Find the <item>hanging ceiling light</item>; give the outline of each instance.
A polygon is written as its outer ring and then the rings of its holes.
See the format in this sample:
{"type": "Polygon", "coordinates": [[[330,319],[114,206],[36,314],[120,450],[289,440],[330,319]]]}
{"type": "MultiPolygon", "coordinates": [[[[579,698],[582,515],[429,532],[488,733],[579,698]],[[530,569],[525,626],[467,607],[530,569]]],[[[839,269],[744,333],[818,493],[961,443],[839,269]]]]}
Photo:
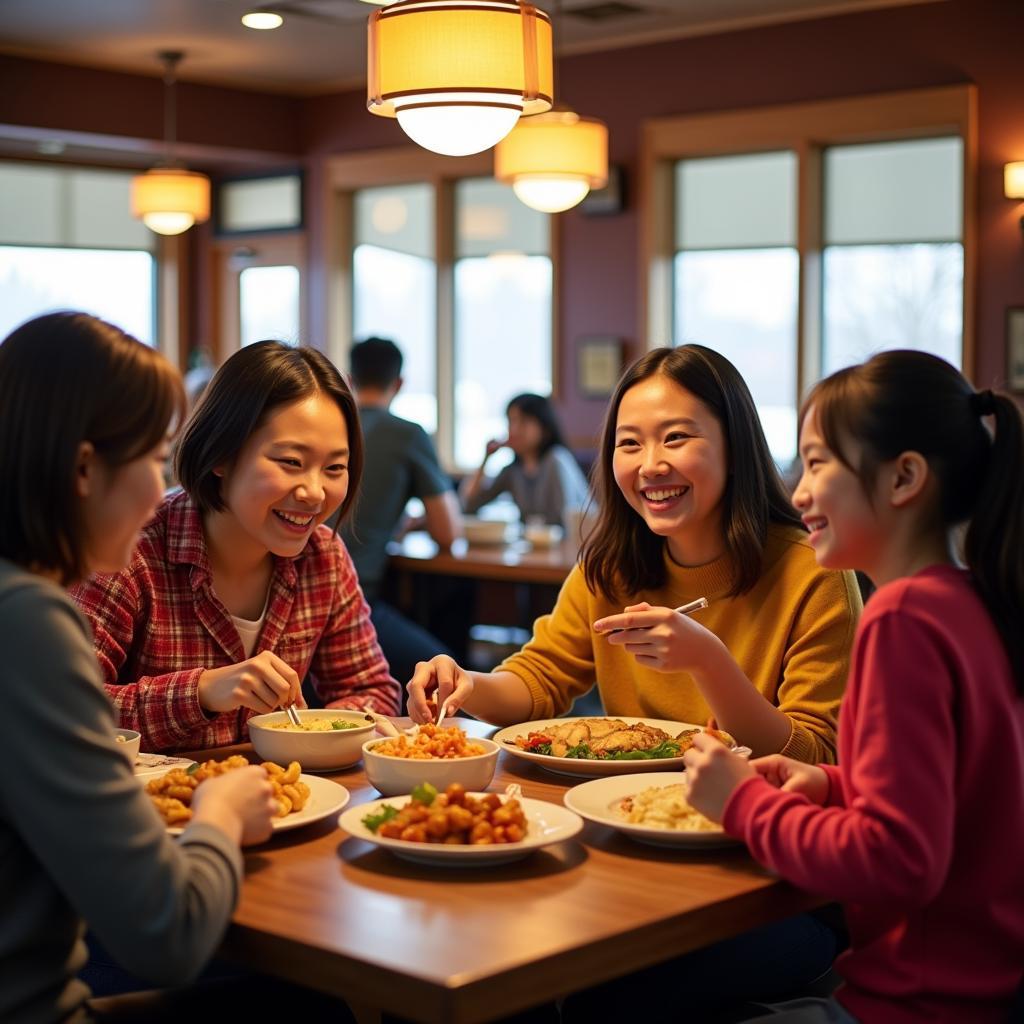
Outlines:
{"type": "Polygon", "coordinates": [[[208,220],[210,213],[210,182],[206,176],[183,168],[174,162],[175,128],[175,70],[184,55],[179,51],[163,51],[158,55],[164,66],[164,128],[166,156],[162,164],[134,178],[132,182],[131,201],[132,214],[140,218],[152,230],[163,235],[174,235],[184,232],[194,223],[208,220]]]}
{"type": "Polygon", "coordinates": [[[511,0],[400,0],[370,14],[368,38],[368,108],[372,114],[397,118],[402,129],[420,146],[441,154],[459,156],[480,152],[494,145],[514,127],[520,115],[541,113],[551,108],[553,89],[551,25],[547,14],[528,3],[511,0]]]}
{"type": "MultiPolygon", "coordinates": [[[[558,213],[574,207],[584,199],[591,189],[605,187],[608,179],[608,131],[604,123],[594,119],[581,117],[565,106],[521,120],[495,148],[495,178],[506,184],[511,184],[516,195],[525,205],[544,213],[558,213]]],[[[556,14],[555,33],[561,28],[561,0],[553,0],[556,14]]]]}
{"type": "Polygon", "coordinates": [[[516,195],[527,206],[545,213],[562,212],[580,203],[591,189],[604,187],[608,177],[608,131],[603,122],[580,116],[569,110],[557,110],[520,120],[510,134],[497,145],[495,152],[495,177],[504,183],[511,184],[516,195]]]}

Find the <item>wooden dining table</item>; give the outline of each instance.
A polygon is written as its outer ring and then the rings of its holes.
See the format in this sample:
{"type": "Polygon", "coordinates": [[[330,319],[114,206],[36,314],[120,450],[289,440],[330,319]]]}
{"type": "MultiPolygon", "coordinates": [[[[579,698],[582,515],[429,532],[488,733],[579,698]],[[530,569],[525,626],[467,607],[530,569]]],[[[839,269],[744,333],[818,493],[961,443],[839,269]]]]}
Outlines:
{"type": "Polygon", "coordinates": [[[551,546],[537,547],[522,539],[495,544],[470,544],[464,539],[456,540],[450,549],[441,549],[425,532],[412,532],[388,546],[392,567],[400,572],[463,577],[515,583],[560,585],[576,563],[578,546],[574,541],[564,540],[551,546]]]}
{"type": "MultiPolygon", "coordinates": [[[[680,850],[642,845],[607,827],[587,823],[578,837],[537,851],[512,865],[435,867],[414,864],[342,831],[333,817],[283,834],[245,852],[246,880],[221,952],[249,967],[345,998],[364,1021],[383,1011],[428,1024],[475,1024],[502,1017],[663,961],[825,902],[793,887],[754,862],[742,846],[680,850]]],[[[573,781],[501,752],[491,789],[501,792],[510,782],[520,783],[524,796],[559,803],[573,781]]],[[[361,765],[325,775],[349,789],[350,806],[378,798],[361,765]]],[[[246,746],[191,753],[197,760],[241,751],[255,757],[246,746]]],[[[458,718],[467,732],[478,737],[493,730],[482,722],[458,718]]]]}

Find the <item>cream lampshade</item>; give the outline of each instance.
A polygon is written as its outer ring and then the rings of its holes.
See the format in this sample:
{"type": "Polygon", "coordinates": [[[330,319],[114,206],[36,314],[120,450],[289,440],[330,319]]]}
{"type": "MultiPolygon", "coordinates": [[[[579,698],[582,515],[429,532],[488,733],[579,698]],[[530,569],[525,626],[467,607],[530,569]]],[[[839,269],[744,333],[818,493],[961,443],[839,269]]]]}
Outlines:
{"type": "Polygon", "coordinates": [[[418,144],[437,153],[456,156],[480,152],[494,145],[512,129],[521,115],[549,111],[553,97],[551,24],[547,15],[529,3],[506,0],[400,0],[370,14],[368,42],[368,110],[377,115],[397,118],[404,131],[418,144]]]}
{"type": "Polygon", "coordinates": [[[552,111],[535,116],[521,119],[508,136],[499,142],[495,151],[495,178],[507,184],[511,184],[518,198],[533,209],[549,213],[561,212],[578,204],[592,188],[604,187],[608,176],[608,134],[606,126],[598,120],[582,117],[571,111],[552,111]]]}
{"type": "Polygon", "coordinates": [[[175,235],[183,232],[195,223],[207,220],[210,214],[210,183],[207,177],[199,173],[173,168],[155,168],[132,179],[131,206],[133,216],[140,217],[151,230],[164,235],[175,235]]]}

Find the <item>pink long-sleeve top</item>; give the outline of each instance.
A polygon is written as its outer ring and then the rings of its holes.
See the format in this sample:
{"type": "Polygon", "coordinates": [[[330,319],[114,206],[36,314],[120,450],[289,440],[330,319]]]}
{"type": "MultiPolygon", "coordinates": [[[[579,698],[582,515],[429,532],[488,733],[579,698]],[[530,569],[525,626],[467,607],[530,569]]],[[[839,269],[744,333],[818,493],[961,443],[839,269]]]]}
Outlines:
{"type": "Polygon", "coordinates": [[[726,805],[724,828],[747,843],[754,856],[794,884],[844,902],[852,945],[836,965],[845,982],[836,998],[863,1024],[989,1024],[1004,1023],[1024,970],[1024,701],[1018,691],[1005,648],[966,571],[939,565],[881,588],[870,600],[857,632],[847,692],[839,716],[839,767],[825,766],[831,789],[824,807],[755,779],[744,781],[726,805]]]}

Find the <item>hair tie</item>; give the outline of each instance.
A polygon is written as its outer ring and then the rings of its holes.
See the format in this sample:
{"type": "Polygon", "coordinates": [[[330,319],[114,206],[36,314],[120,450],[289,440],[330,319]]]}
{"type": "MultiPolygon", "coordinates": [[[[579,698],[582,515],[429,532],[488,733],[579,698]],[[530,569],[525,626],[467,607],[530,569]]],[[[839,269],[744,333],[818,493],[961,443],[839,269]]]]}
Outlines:
{"type": "Polygon", "coordinates": [[[983,416],[994,415],[996,411],[995,397],[993,393],[989,388],[981,391],[972,393],[969,397],[970,404],[972,412],[978,416],[983,416]]]}

